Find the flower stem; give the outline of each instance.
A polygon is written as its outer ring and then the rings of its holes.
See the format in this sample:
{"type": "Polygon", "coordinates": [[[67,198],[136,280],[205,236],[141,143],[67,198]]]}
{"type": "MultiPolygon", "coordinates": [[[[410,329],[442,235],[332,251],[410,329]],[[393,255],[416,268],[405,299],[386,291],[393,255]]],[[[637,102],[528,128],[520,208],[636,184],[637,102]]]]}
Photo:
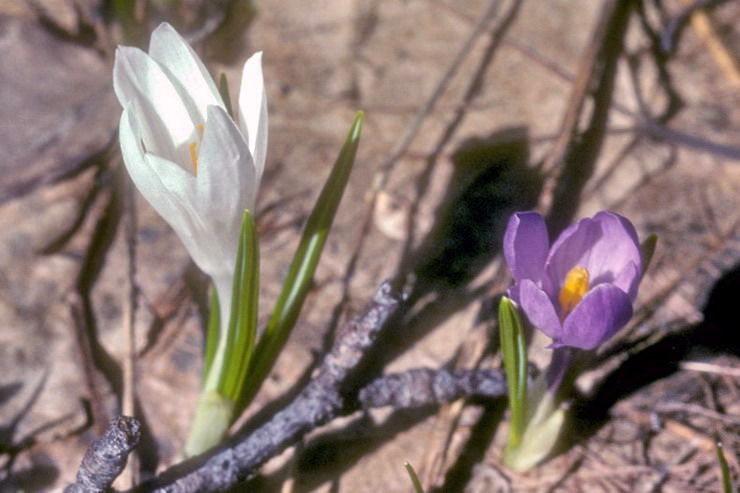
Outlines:
{"type": "Polygon", "coordinates": [[[566,396],[576,374],[572,370],[578,353],[571,347],[554,348],[551,361],[545,373],[536,378],[528,389],[526,403],[526,418],[520,440],[512,445],[511,439],[505,451],[504,460],[508,468],[520,472],[528,470],[544,460],[550,455],[556,446],[565,423],[565,412],[561,405],[562,399],[566,396]]]}
{"type": "Polygon", "coordinates": [[[553,394],[562,397],[564,389],[562,388],[574,357],[574,349],[570,347],[565,346],[554,349],[550,364],[546,371],[547,390],[553,394]]]}

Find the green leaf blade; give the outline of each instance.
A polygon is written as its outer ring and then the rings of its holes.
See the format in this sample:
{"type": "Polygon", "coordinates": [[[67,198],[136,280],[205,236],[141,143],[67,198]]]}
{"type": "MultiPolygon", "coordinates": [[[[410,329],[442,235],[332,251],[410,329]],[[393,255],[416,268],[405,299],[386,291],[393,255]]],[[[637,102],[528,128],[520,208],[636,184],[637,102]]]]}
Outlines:
{"type": "Polygon", "coordinates": [[[264,380],[271,370],[280,352],[287,340],[297,320],[306,297],[310,289],[313,277],[330,229],[353,167],[359,143],[364,116],[364,112],[358,112],[330,174],[308,219],[285,281],[266,328],[257,345],[249,370],[249,375],[236,406],[235,418],[239,416],[256,394],[264,380]]]}
{"type": "Polygon", "coordinates": [[[218,90],[220,95],[222,99],[228,114],[233,118],[235,117],[232,107],[231,102],[230,92],[227,78],[225,73],[221,73],[219,79],[219,83],[218,90]]]}
{"type": "Polygon", "coordinates": [[[508,297],[503,297],[499,305],[499,327],[503,360],[506,373],[509,396],[509,402],[511,413],[511,425],[507,450],[514,450],[521,443],[526,423],[527,383],[527,352],[523,326],[516,305],[508,297]]]}
{"type": "Polygon", "coordinates": [[[720,466],[720,472],[721,480],[723,487],[723,493],[732,493],[733,491],[731,475],[729,466],[724,454],[724,450],[723,446],[721,442],[716,442],[715,447],[716,452],[720,466]]]}
{"type": "Polygon", "coordinates": [[[640,245],[642,264],[642,271],[641,276],[644,276],[651,262],[655,252],[657,246],[658,236],[655,234],[650,234],[640,245]]]}
{"type": "Polygon", "coordinates": [[[257,329],[259,284],[259,244],[254,219],[250,210],[244,210],[234,275],[229,323],[225,328],[220,325],[220,302],[215,289],[213,291],[204,365],[204,383],[184,451],[187,457],[199,454],[219,443],[225,436],[234,419],[235,406],[243,386],[254,350],[257,329]]]}
{"type": "Polygon", "coordinates": [[[212,289],[209,320],[206,335],[206,346],[204,358],[204,368],[203,372],[204,376],[209,374],[213,362],[220,338],[220,302],[215,288],[212,289]]]}
{"type": "Polygon", "coordinates": [[[235,403],[238,398],[245,380],[254,349],[256,339],[259,293],[259,247],[255,223],[251,211],[246,210],[243,216],[234,281],[234,293],[231,308],[231,318],[225,343],[227,344],[224,370],[219,382],[219,389],[224,395],[235,403]]]}
{"type": "Polygon", "coordinates": [[[424,491],[419,478],[413,467],[409,462],[405,462],[404,465],[410,478],[414,488],[415,493],[424,493],[424,491]]]}

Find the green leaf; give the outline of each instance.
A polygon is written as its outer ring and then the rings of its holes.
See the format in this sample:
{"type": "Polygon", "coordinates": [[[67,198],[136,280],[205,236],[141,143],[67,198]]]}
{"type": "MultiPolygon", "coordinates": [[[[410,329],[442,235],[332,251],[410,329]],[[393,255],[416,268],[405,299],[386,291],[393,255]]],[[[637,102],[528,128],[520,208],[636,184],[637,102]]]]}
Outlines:
{"type": "Polygon", "coordinates": [[[516,449],[521,442],[526,424],[527,384],[527,350],[523,327],[516,304],[506,297],[502,297],[499,307],[499,328],[503,360],[507,378],[509,402],[511,413],[511,423],[507,447],[507,451],[516,449]]]}
{"type": "Polygon", "coordinates": [[[228,81],[225,73],[221,73],[219,80],[219,85],[218,90],[223,101],[228,114],[233,118],[235,117],[231,104],[230,92],[229,90],[228,81]]]}
{"type": "Polygon", "coordinates": [[[220,305],[216,289],[212,288],[209,320],[206,335],[206,347],[204,361],[204,368],[203,373],[205,382],[205,375],[208,375],[214,359],[220,337],[220,305]]]}
{"type": "Polygon", "coordinates": [[[723,485],[723,493],[731,493],[734,491],[732,487],[732,483],[730,471],[728,463],[724,455],[722,442],[716,442],[715,447],[718,459],[720,465],[722,485],[723,485]]]}
{"type": "Polygon", "coordinates": [[[218,390],[225,396],[235,402],[237,401],[246,377],[255,344],[257,327],[258,310],[260,261],[258,239],[254,219],[251,211],[245,209],[241,229],[234,280],[230,321],[226,336],[221,341],[226,344],[223,370],[219,380],[218,390]]]}
{"type": "Polygon", "coordinates": [[[650,234],[641,244],[640,247],[641,251],[642,267],[642,271],[641,276],[644,276],[651,262],[656,249],[658,237],[654,234],[650,234]]]}
{"type": "Polygon", "coordinates": [[[421,483],[414,469],[409,462],[405,462],[404,465],[409,475],[413,485],[416,493],[424,493],[421,483]]]}
{"type": "Polygon", "coordinates": [[[248,377],[236,407],[235,419],[239,416],[252,399],[271,370],[279,354],[287,340],[296,322],[311,285],[314,273],[352,169],[359,143],[364,113],[358,112],[329,177],[322,190],[304,229],[303,234],[277,301],[266,328],[259,341],[250,368],[248,377]]]}
{"type": "Polygon", "coordinates": [[[254,349],[256,337],[259,285],[259,251],[257,234],[252,213],[246,209],[243,215],[233,285],[229,325],[224,330],[219,324],[220,303],[214,288],[213,292],[206,347],[203,387],[184,451],[187,457],[199,454],[219,443],[225,436],[234,419],[234,408],[244,383],[254,349]]]}

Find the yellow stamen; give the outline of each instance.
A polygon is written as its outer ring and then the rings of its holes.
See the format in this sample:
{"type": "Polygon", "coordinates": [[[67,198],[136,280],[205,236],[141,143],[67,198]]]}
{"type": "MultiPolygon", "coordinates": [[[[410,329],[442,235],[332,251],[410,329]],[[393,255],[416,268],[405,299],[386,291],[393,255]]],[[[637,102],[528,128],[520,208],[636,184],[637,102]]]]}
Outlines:
{"type": "MultiPolygon", "coordinates": [[[[190,155],[193,168],[195,174],[197,177],[198,165],[198,142],[190,142],[189,147],[190,155]]],[[[196,126],[200,138],[202,139],[204,132],[204,124],[200,124],[196,126]]]]}
{"type": "Polygon", "coordinates": [[[587,270],[580,266],[574,266],[568,273],[564,284],[559,295],[559,299],[564,316],[571,312],[589,290],[589,274],[587,270]]]}
{"type": "Polygon", "coordinates": [[[195,175],[197,176],[198,166],[198,155],[197,151],[198,143],[194,142],[189,143],[189,148],[191,160],[193,167],[195,175]]]}

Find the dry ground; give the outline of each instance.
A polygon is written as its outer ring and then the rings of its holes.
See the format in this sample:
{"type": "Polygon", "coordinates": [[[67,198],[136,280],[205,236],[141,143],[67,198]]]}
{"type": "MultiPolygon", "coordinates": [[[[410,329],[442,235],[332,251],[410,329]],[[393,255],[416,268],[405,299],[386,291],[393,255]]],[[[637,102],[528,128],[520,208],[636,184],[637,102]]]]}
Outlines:
{"type": "MultiPolygon", "coordinates": [[[[594,360],[594,368],[579,381],[580,397],[573,401],[573,437],[564,453],[527,475],[515,475],[499,464],[504,434],[500,402],[485,406],[462,403],[416,412],[376,411],[337,421],[269,463],[245,491],[345,492],[412,491],[402,463],[413,463],[429,491],[640,492],[720,491],[714,441],[722,440],[737,483],[740,423],[738,322],[733,310],[740,294],[740,71],[740,3],[726,1],[681,28],[669,53],[658,45],[690,1],[645,0],[626,13],[624,44],[617,31],[626,2],[562,0],[486,1],[281,0],[232,3],[223,23],[222,3],[183,0],[177,13],[164,1],[150,11],[151,26],[164,19],[204,39],[196,44],[214,73],[225,71],[235,87],[241,64],[252,51],[263,50],[270,114],[269,154],[259,207],[263,270],[262,321],[273,303],[305,219],[357,109],[367,112],[358,160],[303,316],[250,414],[274,412],[276,399],[295,392],[339,321],[357,312],[382,280],[402,276],[412,285],[414,306],[384,352],[387,372],[416,367],[497,365],[493,300],[509,283],[498,253],[502,228],[511,211],[538,207],[556,226],[607,208],[631,218],[641,236],[658,233],[659,249],[640,292],[635,320],[594,360]],[[206,20],[219,29],[200,29],[206,20]]],[[[186,435],[200,376],[203,279],[193,271],[177,238],[137,194],[135,232],[115,140],[120,109],[111,91],[112,52],[121,32],[94,0],[0,1],[0,343],[0,491],[54,491],[71,481],[86,447],[128,402],[126,315],[130,280],[138,289],[135,329],[135,390],[147,434],[137,457],[143,476],[171,465],[186,435]]],[[[544,341],[534,341],[533,359],[546,362],[544,341]]]]}

